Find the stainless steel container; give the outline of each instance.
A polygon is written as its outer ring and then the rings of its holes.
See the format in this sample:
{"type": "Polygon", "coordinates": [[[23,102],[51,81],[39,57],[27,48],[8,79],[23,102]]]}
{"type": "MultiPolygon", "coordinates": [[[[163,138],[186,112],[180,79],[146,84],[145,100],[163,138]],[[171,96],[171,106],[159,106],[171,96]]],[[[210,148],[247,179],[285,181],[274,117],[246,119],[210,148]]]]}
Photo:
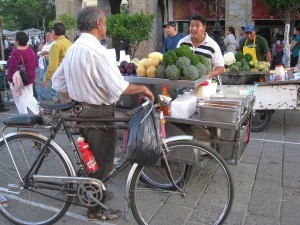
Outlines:
{"type": "Polygon", "coordinates": [[[217,134],[220,139],[226,141],[234,141],[236,138],[237,131],[235,130],[226,129],[222,128],[217,128],[217,134]]]}
{"type": "Polygon", "coordinates": [[[246,110],[247,106],[247,98],[243,97],[238,97],[240,96],[234,97],[225,97],[211,96],[213,97],[204,98],[202,102],[209,103],[225,105],[233,105],[240,106],[242,111],[242,113],[246,110]]]}
{"type": "Polygon", "coordinates": [[[239,105],[231,105],[219,104],[207,103],[203,102],[205,103],[199,103],[198,108],[198,116],[199,120],[217,122],[232,123],[236,123],[241,117],[243,113],[242,107],[239,105]]]}

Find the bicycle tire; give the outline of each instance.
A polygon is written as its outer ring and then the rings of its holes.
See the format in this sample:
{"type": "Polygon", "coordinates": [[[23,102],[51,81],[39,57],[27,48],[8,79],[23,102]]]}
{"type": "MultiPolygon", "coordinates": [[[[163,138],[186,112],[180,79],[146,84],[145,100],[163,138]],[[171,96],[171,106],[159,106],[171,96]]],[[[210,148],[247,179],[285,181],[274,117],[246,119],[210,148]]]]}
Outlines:
{"type": "MultiPolygon", "coordinates": [[[[46,225],[55,223],[58,220],[66,213],[70,206],[73,197],[64,195],[63,191],[35,188],[34,185],[27,186],[22,184],[18,178],[16,170],[10,157],[6,146],[3,140],[0,143],[0,188],[5,188],[9,189],[12,193],[4,192],[0,190],[0,194],[7,199],[8,207],[3,207],[0,203],[0,211],[2,215],[15,224],[24,225],[46,225]],[[15,188],[10,187],[16,184],[15,188]]],[[[30,134],[24,133],[16,133],[10,136],[6,139],[18,166],[22,178],[28,170],[28,166],[32,164],[38,154],[46,142],[43,138],[30,134]]],[[[71,176],[71,171],[63,157],[57,149],[50,142],[48,149],[50,149],[37,174],[40,175],[49,175],[71,176]]]]}
{"type": "Polygon", "coordinates": [[[194,141],[176,141],[168,143],[168,149],[186,149],[190,148],[201,154],[199,161],[196,165],[193,165],[193,170],[189,172],[189,179],[180,185],[184,191],[184,195],[176,190],[168,190],[146,185],[140,180],[144,167],[140,165],[137,166],[133,174],[130,184],[130,200],[131,210],[134,217],[138,224],[142,225],[151,224],[184,224],[188,223],[211,224],[222,224],[226,219],[232,207],[234,195],[234,187],[232,177],[224,159],[212,148],[203,144],[193,140],[194,141]]]}

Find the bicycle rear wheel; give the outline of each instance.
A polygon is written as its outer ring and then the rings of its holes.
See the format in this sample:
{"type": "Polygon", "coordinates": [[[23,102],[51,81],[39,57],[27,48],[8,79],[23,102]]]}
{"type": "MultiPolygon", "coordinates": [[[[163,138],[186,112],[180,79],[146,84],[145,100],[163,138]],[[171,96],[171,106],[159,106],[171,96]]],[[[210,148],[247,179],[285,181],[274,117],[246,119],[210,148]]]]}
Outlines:
{"type": "MultiPolygon", "coordinates": [[[[183,189],[183,194],[173,188],[169,190],[156,186],[154,187],[141,181],[142,173],[145,168],[139,165],[134,172],[130,187],[130,199],[132,212],[137,222],[142,225],[149,224],[176,224],[180,225],[185,224],[222,224],[228,215],[232,206],[234,193],[234,189],[232,178],[229,170],[221,156],[214,149],[195,141],[175,141],[167,144],[170,152],[181,152],[179,153],[195,152],[189,163],[194,169],[188,170],[187,179],[183,179],[179,186],[183,189]]],[[[187,157],[183,161],[188,164],[187,157]]],[[[180,154],[183,160],[185,154],[180,154]]]]}
{"type": "MultiPolygon", "coordinates": [[[[3,207],[0,203],[0,212],[9,220],[15,224],[28,225],[40,225],[53,224],[67,212],[73,197],[65,195],[62,190],[54,190],[38,188],[35,187],[33,180],[25,182],[25,183],[18,178],[17,172],[14,166],[4,141],[0,141],[0,194],[7,199],[8,207],[3,207]]],[[[6,139],[7,141],[21,176],[23,178],[45,144],[45,140],[37,135],[30,134],[22,133],[16,133],[6,139]]],[[[49,150],[37,174],[49,176],[55,175],[64,176],[71,176],[71,171],[63,157],[57,149],[51,144],[48,147],[49,150]]]]}

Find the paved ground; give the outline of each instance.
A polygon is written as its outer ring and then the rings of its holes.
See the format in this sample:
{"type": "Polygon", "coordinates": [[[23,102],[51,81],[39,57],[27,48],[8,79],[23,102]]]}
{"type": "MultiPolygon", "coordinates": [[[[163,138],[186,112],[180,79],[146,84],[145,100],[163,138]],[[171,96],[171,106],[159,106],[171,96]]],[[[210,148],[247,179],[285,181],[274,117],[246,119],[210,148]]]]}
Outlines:
{"type": "MultiPolygon", "coordinates": [[[[266,131],[258,133],[251,133],[251,139],[238,165],[229,167],[234,175],[235,189],[235,200],[233,208],[226,224],[231,225],[300,225],[300,219],[300,137],[299,133],[300,121],[300,112],[295,110],[287,110],[283,111],[275,111],[271,124],[266,131]]],[[[129,223],[125,222],[121,219],[109,223],[93,222],[88,222],[85,217],[86,209],[84,208],[72,206],[68,214],[63,217],[57,224],[71,224],[75,225],[84,224],[136,224],[131,215],[129,223]]],[[[108,203],[113,207],[123,209],[126,180],[128,171],[126,170],[109,184],[109,188],[115,193],[114,198],[108,203]]],[[[11,110],[6,113],[0,113],[0,121],[12,114],[17,114],[14,103],[8,103],[7,107],[11,110]]],[[[63,146],[67,146],[66,140],[62,134],[58,138],[58,143],[63,146]]],[[[7,225],[12,224],[0,216],[0,224],[7,225]]],[[[120,149],[117,158],[122,157],[122,152],[120,149]]],[[[65,147],[67,152],[69,147],[65,147]]],[[[198,223],[191,223],[195,225],[198,223]]]]}

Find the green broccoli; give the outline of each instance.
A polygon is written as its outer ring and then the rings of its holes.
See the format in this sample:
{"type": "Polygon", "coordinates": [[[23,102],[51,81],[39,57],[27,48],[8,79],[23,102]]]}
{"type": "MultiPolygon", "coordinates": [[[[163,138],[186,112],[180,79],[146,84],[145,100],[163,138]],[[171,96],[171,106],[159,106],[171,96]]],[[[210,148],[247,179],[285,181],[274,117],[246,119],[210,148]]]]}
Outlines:
{"type": "Polygon", "coordinates": [[[195,65],[199,63],[200,60],[198,56],[194,54],[192,54],[189,58],[191,62],[191,65],[195,65]]]}
{"type": "Polygon", "coordinates": [[[175,65],[168,65],[165,71],[166,77],[171,80],[176,80],[180,79],[181,75],[181,72],[179,68],[175,65]]]}
{"type": "Polygon", "coordinates": [[[161,78],[165,79],[167,78],[165,73],[166,67],[164,64],[165,63],[162,63],[157,67],[156,72],[156,76],[157,78],[161,78]]]}
{"type": "Polygon", "coordinates": [[[205,65],[206,69],[206,74],[208,74],[212,69],[212,65],[210,60],[206,58],[202,55],[197,55],[199,59],[200,62],[204,65],[205,65]]]}
{"type": "Polygon", "coordinates": [[[243,57],[240,61],[243,68],[244,65],[248,65],[248,63],[246,59],[244,58],[243,57]]]}
{"type": "Polygon", "coordinates": [[[242,65],[240,61],[237,61],[232,64],[232,65],[236,66],[240,68],[242,67],[242,65]]]}
{"type": "Polygon", "coordinates": [[[181,45],[181,46],[175,49],[176,55],[179,57],[185,56],[189,58],[193,53],[192,52],[192,51],[188,45],[181,45]]]}
{"type": "Polygon", "coordinates": [[[195,80],[199,78],[198,71],[196,67],[192,65],[190,65],[188,66],[183,69],[183,73],[184,77],[188,80],[195,80]]]}
{"type": "Polygon", "coordinates": [[[249,72],[250,70],[250,66],[249,65],[245,65],[241,67],[240,70],[240,71],[249,72]]]}
{"type": "Polygon", "coordinates": [[[204,65],[200,62],[194,66],[197,68],[198,72],[198,74],[199,78],[200,78],[207,74],[207,70],[205,65],[204,65]]]}
{"type": "Polygon", "coordinates": [[[244,59],[244,56],[242,52],[238,51],[239,52],[235,53],[235,57],[236,61],[240,61],[243,57],[244,59]]]}
{"type": "Polygon", "coordinates": [[[231,72],[235,73],[240,71],[239,67],[234,65],[231,65],[229,68],[229,72],[231,72]]]}
{"type": "Polygon", "coordinates": [[[166,65],[170,65],[175,64],[177,57],[176,52],[175,54],[175,50],[170,50],[166,52],[163,56],[163,60],[165,64],[166,65]]]}
{"type": "Polygon", "coordinates": [[[251,54],[247,53],[244,55],[244,57],[249,63],[251,60],[253,60],[253,58],[251,54]]]}
{"type": "Polygon", "coordinates": [[[180,56],[182,57],[178,57],[176,61],[176,65],[179,69],[183,70],[183,69],[191,64],[191,62],[189,58],[185,56],[180,56]]]}

